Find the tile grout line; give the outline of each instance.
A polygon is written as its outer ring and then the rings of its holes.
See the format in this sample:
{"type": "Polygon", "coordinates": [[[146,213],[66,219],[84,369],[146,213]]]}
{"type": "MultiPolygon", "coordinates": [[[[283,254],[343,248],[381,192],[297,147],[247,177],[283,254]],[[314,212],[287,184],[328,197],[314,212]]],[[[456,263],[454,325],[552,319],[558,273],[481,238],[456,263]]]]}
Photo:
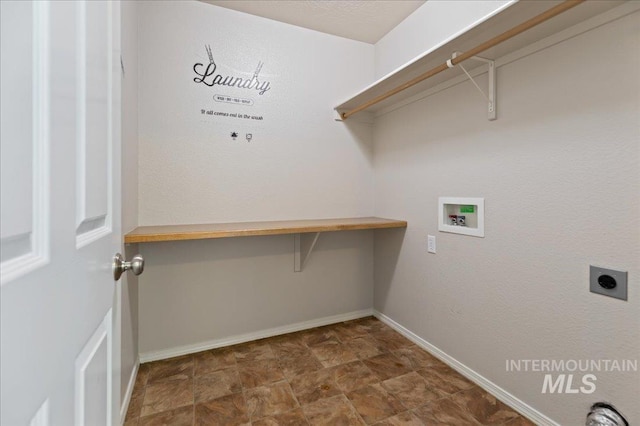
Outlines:
{"type": "Polygon", "coordinates": [[[365,425],[367,425],[367,423],[358,411],[353,405],[351,401],[347,396],[343,394],[348,402],[353,411],[356,415],[362,422],[365,425]]]}
{"type": "MultiPolygon", "coordinates": [[[[288,386],[291,393],[298,406],[295,408],[299,408],[303,416],[307,422],[307,424],[311,424],[310,423],[304,412],[303,408],[302,410],[302,405],[299,401],[297,397],[294,392],[290,382],[288,378],[287,379],[285,375],[285,380],[288,386]]],[[[295,410],[290,410],[289,412],[296,410],[294,409],[295,410]]],[[[283,374],[284,376],[284,371],[283,374]]]]}

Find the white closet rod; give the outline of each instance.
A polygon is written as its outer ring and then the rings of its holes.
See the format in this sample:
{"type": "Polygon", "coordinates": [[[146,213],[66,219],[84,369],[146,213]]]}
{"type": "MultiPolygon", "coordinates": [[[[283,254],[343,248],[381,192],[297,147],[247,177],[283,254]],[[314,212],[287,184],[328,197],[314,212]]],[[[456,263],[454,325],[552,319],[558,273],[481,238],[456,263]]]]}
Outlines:
{"type": "MultiPolygon", "coordinates": [[[[455,65],[505,41],[529,29],[554,17],[576,6],[586,0],[568,0],[516,26],[468,51],[461,54],[450,60],[451,64],[455,65]]],[[[405,83],[354,108],[341,114],[342,118],[346,119],[355,114],[425,80],[437,74],[450,68],[450,66],[445,62],[405,83]]]]}

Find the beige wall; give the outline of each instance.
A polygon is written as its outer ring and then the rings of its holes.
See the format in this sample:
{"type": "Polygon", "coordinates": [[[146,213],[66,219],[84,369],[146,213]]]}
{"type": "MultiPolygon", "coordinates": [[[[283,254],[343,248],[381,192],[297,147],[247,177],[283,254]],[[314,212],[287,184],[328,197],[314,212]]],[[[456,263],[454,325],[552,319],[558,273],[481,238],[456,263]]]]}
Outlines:
{"type": "MultiPolygon", "coordinates": [[[[368,216],[373,213],[373,180],[370,127],[357,123],[348,127],[334,120],[332,104],[373,78],[373,46],[197,2],[140,2],[139,57],[139,136],[139,216],[141,225],[249,221],[368,216]],[[221,86],[209,87],[194,82],[194,62],[209,62],[205,48],[209,44],[220,74],[250,76],[259,60],[264,64],[259,78],[271,81],[271,89],[263,95],[245,90],[221,86]],[[202,115],[201,109],[263,116],[262,122],[202,115]],[[213,101],[215,93],[253,100],[254,105],[245,107],[213,101]],[[240,134],[234,142],[229,135],[233,130],[240,134]],[[250,144],[245,139],[246,133],[254,134],[250,144]]],[[[141,245],[140,250],[147,260],[147,270],[140,277],[140,351],[143,356],[165,354],[265,330],[372,308],[373,294],[373,235],[365,231],[323,235],[305,270],[293,273],[293,236],[244,238],[213,241],[175,242],[141,245]]]]}
{"type": "MultiPolygon", "coordinates": [[[[136,227],[138,222],[138,40],[137,36],[138,24],[138,2],[122,2],[121,7],[122,60],[125,67],[125,73],[122,79],[122,230],[125,234],[136,227]]],[[[138,293],[137,278],[131,274],[124,274],[118,284],[121,297],[120,303],[121,311],[121,397],[125,398],[131,375],[138,361],[138,293]]],[[[135,246],[127,246],[123,254],[129,259],[134,255],[135,246]]]]}
{"type": "Polygon", "coordinates": [[[459,34],[463,33],[479,21],[483,21],[486,17],[495,13],[513,2],[509,0],[493,0],[489,1],[471,0],[441,1],[429,0],[388,33],[375,44],[375,77],[380,78],[390,73],[409,62],[421,56],[459,34]]]}
{"type": "Polygon", "coordinates": [[[488,122],[485,102],[468,81],[377,118],[374,131],[375,215],[403,218],[410,222],[404,240],[392,235],[376,235],[374,308],[560,424],[577,424],[584,418],[592,401],[611,401],[627,415],[631,425],[640,422],[640,373],[597,373],[597,390],[592,394],[552,395],[540,393],[544,374],[505,372],[506,359],[639,359],[640,352],[640,59],[639,13],[634,14],[498,68],[498,121],[488,122]],[[440,196],[485,197],[485,239],[437,232],[437,201],[440,196]],[[629,300],[625,302],[589,293],[589,264],[629,271],[629,300]],[[437,254],[427,254],[427,234],[437,235],[437,254]]]}
{"type": "Polygon", "coordinates": [[[140,245],[148,266],[140,281],[140,351],[143,359],[162,357],[173,350],[184,351],[222,344],[238,337],[324,318],[372,309],[373,299],[373,230],[322,234],[303,271],[298,273],[293,272],[293,235],[237,238],[140,245]]]}
{"type": "Polygon", "coordinates": [[[345,94],[359,90],[364,81],[373,80],[373,46],[198,2],[164,1],[140,3],[140,100],[139,218],[142,225],[320,218],[371,215],[373,208],[373,196],[370,129],[364,125],[348,127],[334,120],[333,105],[345,94]],[[195,83],[194,63],[209,63],[205,47],[210,45],[219,75],[250,78],[259,62],[264,63],[259,78],[270,83],[270,90],[261,96],[256,91],[218,85],[211,87],[195,83]],[[200,114],[202,110],[264,117],[259,121],[200,114]],[[217,94],[253,101],[251,107],[214,101],[217,94]],[[244,137],[248,132],[254,136],[249,144],[244,137]],[[233,131],[239,135],[235,142],[230,136],[233,131]]]}

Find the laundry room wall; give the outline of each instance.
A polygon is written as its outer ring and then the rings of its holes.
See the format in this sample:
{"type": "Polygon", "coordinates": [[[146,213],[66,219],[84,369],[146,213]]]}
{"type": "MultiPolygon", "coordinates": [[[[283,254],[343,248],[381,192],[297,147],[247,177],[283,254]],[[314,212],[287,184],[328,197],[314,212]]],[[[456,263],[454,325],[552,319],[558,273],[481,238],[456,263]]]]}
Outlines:
{"type": "MultiPolygon", "coordinates": [[[[594,401],[608,401],[620,409],[632,424],[639,423],[640,372],[636,371],[592,371],[597,379],[593,392],[542,392],[545,371],[507,371],[508,360],[635,360],[637,365],[640,348],[640,121],[640,17],[638,12],[537,50],[500,63],[497,73],[497,121],[487,121],[487,103],[468,80],[377,116],[374,131],[375,215],[403,218],[410,223],[405,236],[378,234],[375,239],[375,310],[497,387],[558,424],[580,424],[594,401]],[[438,197],[485,197],[485,238],[438,232],[438,197]],[[589,292],[589,264],[628,272],[628,301],[622,301],[589,292]],[[437,236],[437,254],[427,254],[427,234],[437,236]]],[[[385,50],[402,50],[404,40],[383,40],[375,52],[389,57],[402,54],[385,50]]],[[[573,388],[580,389],[585,372],[573,372],[573,388]]],[[[487,87],[486,73],[478,76],[479,87],[487,87]]],[[[554,371],[553,381],[571,371],[554,371]]]]}
{"type": "Polygon", "coordinates": [[[453,1],[429,0],[378,41],[375,45],[375,78],[381,78],[459,34],[464,32],[478,22],[483,20],[515,2],[511,0],[459,0],[453,1]]]}
{"type": "MultiPolygon", "coordinates": [[[[194,1],[140,2],[139,25],[139,225],[153,225],[371,216],[373,212],[373,179],[370,125],[356,122],[346,125],[334,120],[333,107],[341,98],[373,80],[373,46],[194,1]]],[[[354,317],[371,311],[373,296],[373,231],[323,233],[303,272],[293,273],[293,235],[140,244],[148,268],[139,279],[139,345],[143,360],[202,348],[261,331],[321,320],[354,317]]]]}

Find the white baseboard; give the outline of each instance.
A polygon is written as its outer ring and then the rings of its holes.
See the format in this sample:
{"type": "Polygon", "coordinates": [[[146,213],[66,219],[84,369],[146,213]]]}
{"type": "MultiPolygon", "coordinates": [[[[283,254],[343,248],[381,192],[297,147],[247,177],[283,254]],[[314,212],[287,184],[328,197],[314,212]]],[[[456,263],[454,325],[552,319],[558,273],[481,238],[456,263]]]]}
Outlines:
{"type": "Polygon", "coordinates": [[[499,386],[449,355],[390,318],[374,309],[373,315],[410,340],[447,364],[455,370],[487,391],[501,401],[514,409],[537,425],[552,426],[560,426],[560,424],[554,421],[537,410],[511,394],[499,386]]]}
{"type": "Polygon", "coordinates": [[[177,356],[200,352],[201,351],[223,347],[289,333],[317,327],[336,323],[360,318],[373,315],[372,308],[348,313],[336,315],[269,329],[203,342],[191,345],[182,346],[159,351],[149,352],[140,354],[140,362],[142,363],[170,358],[177,356]]]}
{"type": "Polygon", "coordinates": [[[139,368],[140,363],[139,360],[134,364],[134,368],[132,370],[128,384],[124,400],[121,406],[120,413],[120,424],[123,425],[125,421],[127,412],[131,399],[134,388],[135,382],[139,368]]]}

